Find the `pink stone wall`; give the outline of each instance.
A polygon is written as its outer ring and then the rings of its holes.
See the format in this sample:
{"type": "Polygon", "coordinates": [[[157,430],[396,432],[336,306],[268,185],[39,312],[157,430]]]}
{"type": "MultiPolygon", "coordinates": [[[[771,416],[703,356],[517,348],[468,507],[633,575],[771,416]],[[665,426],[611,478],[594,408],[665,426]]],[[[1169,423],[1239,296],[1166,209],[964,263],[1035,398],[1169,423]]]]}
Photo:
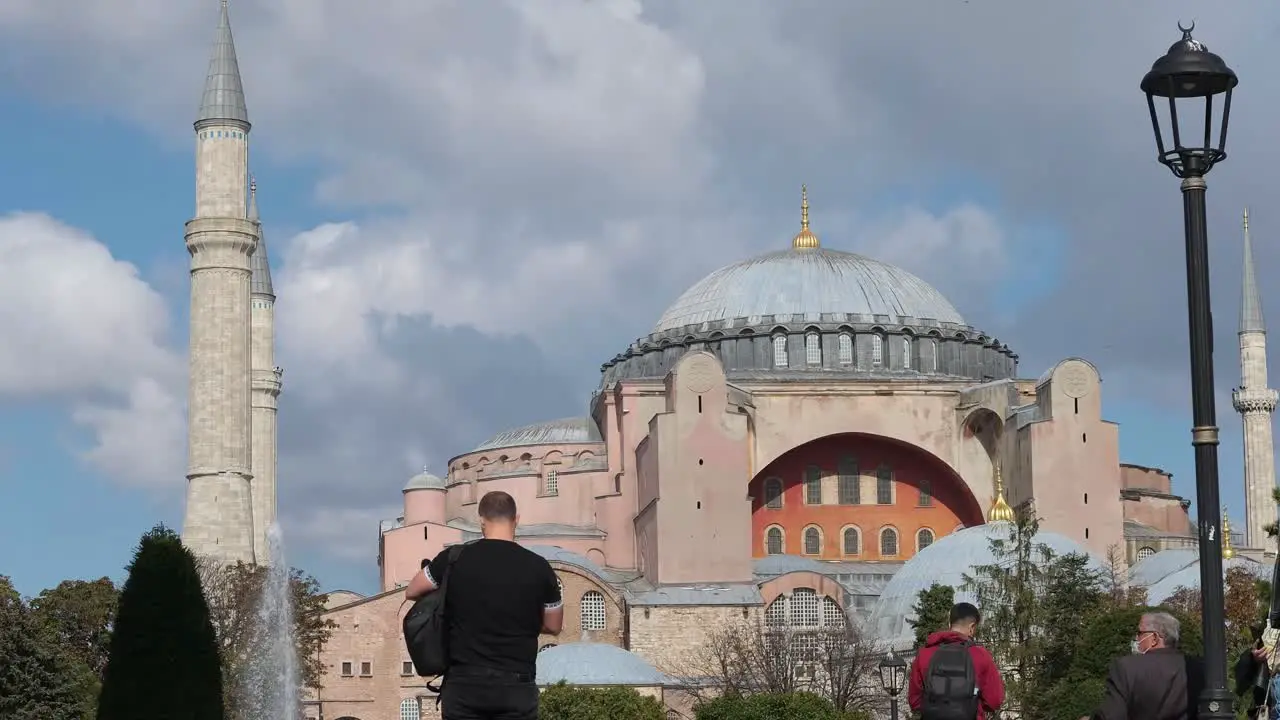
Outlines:
{"type": "Polygon", "coordinates": [[[1120,474],[1123,488],[1143,489],[1166,494],[1172,494],[1172,475],[1162,469],[1129,464],[1120,464],[1120,474]]]}
{"type": "Polygon", "coordinates": [[[416,489],[403,492],[403,499],[404,503],[403,514],[405,524],[413,524],[421,522],[428,522],[442,524],[447,521],[446,512],[446,491],[442,489],[416,489]]]}
{"type": "Polygon", "coordinates": [[[407,584],[421,568],[421,560],[435,557],[445,546],[462,541],[462,531],[443,525],[428,523],[421,523],[395,528],[382,534],[382,553],[380,573],[381,589],[387,591],[407,584]]]}

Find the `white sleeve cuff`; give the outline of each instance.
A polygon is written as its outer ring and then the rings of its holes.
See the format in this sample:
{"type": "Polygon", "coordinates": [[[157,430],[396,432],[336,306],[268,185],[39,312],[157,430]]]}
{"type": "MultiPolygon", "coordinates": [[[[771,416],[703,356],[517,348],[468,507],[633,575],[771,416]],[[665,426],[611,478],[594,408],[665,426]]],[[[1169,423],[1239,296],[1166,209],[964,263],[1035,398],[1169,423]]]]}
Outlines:
{"type": "Polygon", "coordinates": [[[563,607],[563,601],[559,601],[554,603],[544,604],[544,610],[554,610],[563,607]]]}
{"type": "Polygon", "coordinates": [[[432,585],[434,587],[438,588],[439,586],[435,580],[432,574],[430,569],[430,565],[422,567],[422,572],[426,578],[432,585]]]}

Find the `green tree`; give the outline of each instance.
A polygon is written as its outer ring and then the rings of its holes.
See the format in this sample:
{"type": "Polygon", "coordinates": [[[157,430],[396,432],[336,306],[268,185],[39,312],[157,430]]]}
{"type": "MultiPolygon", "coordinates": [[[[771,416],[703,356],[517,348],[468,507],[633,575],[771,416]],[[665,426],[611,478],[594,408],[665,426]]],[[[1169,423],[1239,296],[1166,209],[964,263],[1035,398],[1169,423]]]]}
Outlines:
{"type": "Polygon", "coordinates": [[[641,695],[634,689],[623,687],[595,688],[569,685],[563,682],[545,689],[540,696],[538,720],[598,720],[606,717],[612,720],[665,720],[664,706],[655,698],[641,695]]]}
{"type": "Polygon", "coordinates": [[[1043,603],[1049,568],[1055,556],[1048,546],[1035,540],[1038,529],[1038,520],[1030,514],[1022,514],[1016,522],[1009,523],[1007,535],[990,539],[992,560],[989,564],[975,566],[965,575],[962,589],[973,594],[983,615],[979,638],[1006,672],[1004,677],[1007,691],[1006,707],[1015,714],[1024,714],[1025,702],[1036,689],[1035,674],[1042,663],[1045,647],[1041,630],[1045,623],[1043,603]]]}
{"type": "Polygon", "coordinates": [[[1202,641],[1198,621],[1173,608],[1163,607],[1127,606],[1108,609],[1096,614],[1085,627],[1076,646],[1075,656],[1067,674],[1047,693],[1046,712],[1043,716],[1049,720],[1073,720],[1091,713],[1102,699],[1108,670],[1115,658],[1130,653],[1129,647],[1141,616],[1146,613],[1159,611],[1170,612],[1181,622],[1180,648],[1189,655],[1202,654],[1202,641]]]}
{"type": "Polygon", "coordinates": [[[8,577],[0,576],[0,718],[7,720],[64,720],[83,717],[83,696],[78,685],[74,663],[69,655],[60,651],[53,638],[34,617],[30,609],[13,587],[8,577]]]}
{"type": "Polygon", "coordinates": [[[917,594],[917,601],[912,609],[913,615],[908,621],[914,632],[916,647],[923,646],[929,634],[947,628],[950,620],[950,611],[954,604],[955,589],[948,585],[935,583],[917,594]]]}
{"type": "MultiPolygon", "coordinates": [[[[207,559],[200,559],[198,565],[222,659],[224,701],[228,720],[242,718],[241,699],[247,660],[257,645],[259,629],[256,622],[256,604],[267,577],[267,568],[243,563],[222,565],[207,559]]],[[[322,616],[327,598],[314,578],[295,568],[291,570],[291,587],[295,621],[294,636],[297,649],[302,687],[318,689],[324,671],[319,655],[336,624],[322,616]]]]}
{"type": "Polygon", "coordinates": [[[30,603],[34,617],[52,636],[60,648],[74,659],[78,685],[80,686],[84,704],[84,717],[92,718],[96,713],[96,705],[107,660],[112,628],[119,599],[119,591],[110,579],[105,577],[92,581],[72,580],[64,581],[54,588],[45,590],[30,603]]]}
{"type": "Polygon", "coordinates": [[[220,662],[216,640],[193,555],[182,544],[177,534],[161,525],[144,535],[130,565],[121,596],[98,708],[97,720],[224,720],[220,662]]]}

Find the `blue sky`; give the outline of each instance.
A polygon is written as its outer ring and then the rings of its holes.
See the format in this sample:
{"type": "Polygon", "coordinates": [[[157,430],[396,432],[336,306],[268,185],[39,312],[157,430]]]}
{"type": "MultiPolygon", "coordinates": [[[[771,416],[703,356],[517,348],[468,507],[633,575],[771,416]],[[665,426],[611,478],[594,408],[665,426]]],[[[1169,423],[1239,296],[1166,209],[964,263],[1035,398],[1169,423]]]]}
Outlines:
{"type": "MultiPolygon", "coordinates": [[[[281,412],[281,509],[294,561],[330,587],[374,588],[377,519],[395,516],[401,484],[425,464],[440,473],[447,458],[509,425],[584,413],[599,364],[642,334],[682,289],[713,268],[783,243],[793,230],[797,185],[809,182],[817,231],[832,246],[888,256],[941,288],[970,320],[1013,346],[1031,378],[1067,354],[1093,360],[1104,377],[1104,414],[1121,425],[1122,460],[1173,471],[1176,492],[1193,498],[1177,186],[1152,163],[1143,107],[1129,85],[1115,89],[1079,81],[1115,64],[1141,69],[1170,42],[1163,4],[1142,3],[1090,28],[1008,3],[940,9],[937,24],[904,31],[902,10],[869,13],[853,22],[832,6],[814,5],[808,15],[828,14],[800,43],[768,3],[682,5],[654,0],[636,15],[621,3],[453,8],[450,37],[427,42],[409,28],[441,26],[435,10],[392,7],[353,18],[342,8],[323,9],[330,26],[355,28],[341,53],[319,43],[307,21],[253,0],[237,0],[233,14],[254,129],[253,162],[280,292],[286,389],[281,412]],[[949,82],[940,58],[971,61],[970,75],[1002,78],[979,103],[949,82]],[[1065,70],[1028,36],[1048,47],[1079,47],[1086,35],[1096,54],[1065,70]],[[1063,90],[1052,104],[1025,101],[1046,74],[1063,90]],[[405,287],[394,270],[418,278],[405,287]]],[[[104,371],[72,389],[6,390],[0,369],[0,568],[28,595],[68,577],[120,576],[139,534],[157,522],[179,525],[184,481],[172,448],[138,465],[86,456],[103,424],[72,420],[86,405],[118,407],[132,383],[155,376],[170,401],[182,395],[170,372],[185,351],[187,278],[182,229],[194,203],[190,127],[217,9],[139,0],[136,17],[57,14],[50,5],[18,0],[23,12],[0,16],[0,67],[0,175],[0,213],[40,212],[105,244],[114,258],[133,264],[169,314],[161,330],[152,321],[145,348],[100,347],[104,371]]],[[[1220,391],[1229,391],[1237,371],[1233,327],[1239,288],[1238,206],[1265,199],[1275,161],[1264,109],[1270,50],[1252,28],[1273,12],[1257,3],[1240,17],[1201,18],[1256,89],[1242,95],[1231,170],[1215,171],[1210,195],[1220,391]]],[[[1222,497],[1243,524],[1239,419],[1220,405],[1222,497]]],[[[174,415],[158,411],[113,425],[162,436],[174,415]]],[[[1273,243],[1258,242],[1261,278],[1280,260],[1273,243]]],[[[1280,233],[1264,206],[1254,216],[1262,234],[1280,233]]]]}

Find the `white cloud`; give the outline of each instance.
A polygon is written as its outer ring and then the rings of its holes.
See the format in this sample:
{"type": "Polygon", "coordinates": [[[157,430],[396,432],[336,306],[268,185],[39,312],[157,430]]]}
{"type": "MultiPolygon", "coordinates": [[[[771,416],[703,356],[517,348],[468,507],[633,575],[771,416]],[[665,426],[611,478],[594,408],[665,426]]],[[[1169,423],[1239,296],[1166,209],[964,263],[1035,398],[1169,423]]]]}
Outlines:
{"type": "Polygon", "coordinates": [[[129,484],[168,485],[181,478],[182,428],[185,421],[181,400],[182,358],[167,345],[170,328],[167,307],[162,297],[140,278],[135,267],[113,257],[109,249],[89,235],[40,214],[19,213],[0,217],[0,338],[0,397],[53,397],[70,405],[74,421],[89,428],[95,436],[94,446],[86,452],[85,459],[129,484]]]}

